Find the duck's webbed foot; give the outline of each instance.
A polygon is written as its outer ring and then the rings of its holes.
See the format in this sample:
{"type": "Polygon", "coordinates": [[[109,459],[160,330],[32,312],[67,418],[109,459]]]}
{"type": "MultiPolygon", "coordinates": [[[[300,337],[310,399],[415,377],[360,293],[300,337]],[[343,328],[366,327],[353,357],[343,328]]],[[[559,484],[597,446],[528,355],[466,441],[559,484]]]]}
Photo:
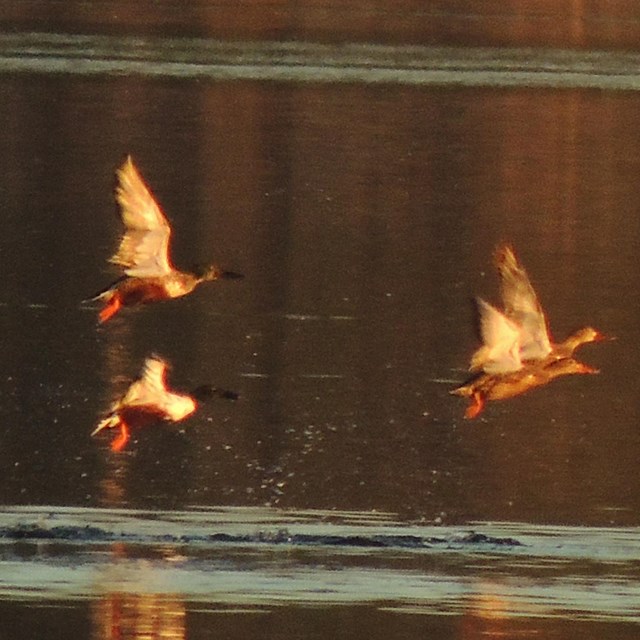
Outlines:
{"type": "Polygon", "coordinates": [[[112,441],[111,446],[111,450],[114,452],[119,452],[123,449],[130,438],[130,435],[128,427],[124,421],[120,421],[120,432],[118,436],[112,441]]]}
{"type": "Polygon", "coordinates": [[[117,294],[110,298],[110,299],[105,306],[99,313],[99,323],[105,323],[112,317],[121,309],[122,305],[120,298],[117,294]]]}
{"type": "Polygon", "coordinates": [[[467,408],[464,415],[465,419],[473,419],[477,417],[483,410],[485,405],[485,399],[481,393],[475,392],[471,397],[471,404],[467,408]]]}

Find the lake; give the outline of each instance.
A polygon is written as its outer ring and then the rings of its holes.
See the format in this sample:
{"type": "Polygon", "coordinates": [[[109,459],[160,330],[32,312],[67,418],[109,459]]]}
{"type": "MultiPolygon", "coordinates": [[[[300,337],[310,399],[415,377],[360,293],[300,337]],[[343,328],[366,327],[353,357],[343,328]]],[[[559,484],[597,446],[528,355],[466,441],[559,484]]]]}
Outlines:
{"type": "Polygon", "coordinates": [[[0,238],[0,320],[5,337],[0,348],[0,550],[0,637],[91,637],[478,638],[486,635],[607,638],[637,637],[640,527],[638,396],[632,361],[640,358],[639,216],[640,54],[633,49],[640,22],[632,6],[557,10],[554,4],[490,3],[473,13],[459,3],[426,9],[409,1],[390,11],[379,3],[241,3],[242,12],[222,3],[135,5],[117,2],[4,8],[0,14],[0,90],[3,232],[0,238]],[[617,340],[584,346],[578,356],[600,375],[567,377],[510,401],[491,403],[475,422],[463,419],[465,402],[448,392],[467,377],[468,358],[478,345],[473,298],[499,301],[492,251],[501,242],[510,242],[527,269],[557,340],[589,324],[617,340]],[[188,297],[123,312],[99,326],[97,304],[84,302],[119,275],[109,264],[121,231],[113,195],[115,171],[129,153],[173,224],[172,257],[181,268],[213,260],[246,278],[205,284],[188,297]],[[238,392],[237,402],[214,398],[185,422],[140,430],[120,455],[109,451],[109,436],[90,438],[91,430],[153,352],[170,361],[169,385],[186,391],[206,382],[238,392]]]}

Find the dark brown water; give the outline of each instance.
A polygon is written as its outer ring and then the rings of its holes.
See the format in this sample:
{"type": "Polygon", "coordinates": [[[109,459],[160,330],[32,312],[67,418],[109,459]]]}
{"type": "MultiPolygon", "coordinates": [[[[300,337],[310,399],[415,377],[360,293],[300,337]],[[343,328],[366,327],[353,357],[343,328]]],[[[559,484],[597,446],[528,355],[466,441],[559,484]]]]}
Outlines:
{"type": "Polygon", "coordinates": [[[1,526],[52,526],[47,516],[72,510],[74,527],[101,521],[110,533],[124,529],[129,518],[159,511],[157,535],[181,536],[185,509],[212,535],[226,529],[208,510],[231,507],[246,539],[221,547],[160,540],[143,536],[120,547],[112,538],[83,541],[2,545],[1,626],[25,638],[40,634],[65,637],[71,623],[79,637],[146,637],[135,624],[178,637],[274,637],[474,638],[488,635],[608,638],[635,637],[639,618],[637,552],[640,502],[637,384],[639,292],[640,60],[620,35],[638,30],[638,17],[621,5],[555,13],[553,6],[486,8],[401,6],[391,11],[377,4],[260,6],[254,12],[229,14],[227,5],[199,4],[193,16],[171,2],[145,14],[114,2],[94,7],[84,22],[57,3],[54,17],[33,2],[29,14],[3,8],[0,42],[0,130],[2,229],[0,236],[0,470],[1,526]],[[462,379],[475,342],[472,296],[497,300],[490,252],[502,240],[513,242],[533,281],[558,339],[589,323],[618,340],[584,347],[580,358],[601,370],[601,375],[567,378],[514,400],[490,405],[479,421],[463,421],[464,403],[447,392],[462,379]],[[95,307],[80,303],[114,279],[107,265],[120,231],[112,195],[115,168],[130,152],[174,225],[173,257],[180,267],[213,259],[246,275],[244,281],[206,284],[186,298],[127,313],[98,328],[95,307]],[[240,392],[239,402],[211,401],[186,423],[141,431],[121,456],[110,453],[107,439],[88,438],[98,419],[153,351],[172,361],[171,385],[186,390],[208,382],[240,392]],[[362,520],[384,513],[388,527],[409,528],[412,536],[455,536],[470,529],[523,541],[527,550],[415,551],[393,544],[384,552],[316,542],[307,556],[296,545],[262,546],[257,531],[273,536],[292,527],[288,509],[307,513],[319,536],[350,535],[351,520],[328,515],[347,512],[362,520]]]}

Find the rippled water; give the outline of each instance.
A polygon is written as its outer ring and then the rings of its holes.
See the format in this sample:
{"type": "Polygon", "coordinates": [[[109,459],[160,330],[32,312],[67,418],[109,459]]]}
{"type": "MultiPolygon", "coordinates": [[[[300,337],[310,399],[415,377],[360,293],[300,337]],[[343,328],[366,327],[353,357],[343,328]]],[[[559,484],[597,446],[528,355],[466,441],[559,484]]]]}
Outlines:
{"type": "Polygon", "coordinates": [[[2,566],[1,599],[94,600],[168,593],[192,606],[274,607],[294,603],[319,606],[367,604],[405,613],[461,614],[474,607],[500,619],[525,615],[630,622],[640,622],[638,559],[640,540],[637,529],[601,529],[537,526],[518,523],[473,523],[464,528],[427,526],[395,521],[391,514],[294,511],[236,508],[164,512],[118,511],[20,507],[3,512],[0,524],[2,566]]]}

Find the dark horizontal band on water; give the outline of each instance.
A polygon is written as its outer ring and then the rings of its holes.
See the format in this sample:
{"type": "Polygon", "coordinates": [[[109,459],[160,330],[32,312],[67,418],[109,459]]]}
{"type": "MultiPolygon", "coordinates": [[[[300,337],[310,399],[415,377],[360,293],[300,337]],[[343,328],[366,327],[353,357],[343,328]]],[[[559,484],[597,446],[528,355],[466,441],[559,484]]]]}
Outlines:
{"type": "Polygon", "coordinates": [[[0,529],[0,539],[19,541],[46,541],[93,543],[127,542],[134,544],[210,544],[223,543],[249,545],[254,544],[261,544],[303,546],[321,546],[422,549],[438,546],[452,549],[470,546],[484,547],[489,546],[521,546],[520,542],[512,538],[500,538],[474,532],[470,532],[454,536],[425,538],[412,535],[321,535],[289,533],[285,528],[270,532],[261,531],[247,535],[237,535],[222,533],[173,535],[169,534],[145,534],[121,533],[90,526],[56,526],[48,528],[35,524],[28,524],[0,529]]]}
{"type": "Polygon", "coordinates": [[[203,77],[212,79],[269,80],[288,82],[341,82],[373,84],[377,83],[431,85],[552,87],[561,88],[594,88],[616,90],[640,90],[640,53],[549,49],[400,46],[369,44],[323,44],[307,42],[229,42],[199,38],[123,37],[37,33],[0,34],[0,72],[54,73],[92,75],[132,75],[182,77],[203,77]]]}

